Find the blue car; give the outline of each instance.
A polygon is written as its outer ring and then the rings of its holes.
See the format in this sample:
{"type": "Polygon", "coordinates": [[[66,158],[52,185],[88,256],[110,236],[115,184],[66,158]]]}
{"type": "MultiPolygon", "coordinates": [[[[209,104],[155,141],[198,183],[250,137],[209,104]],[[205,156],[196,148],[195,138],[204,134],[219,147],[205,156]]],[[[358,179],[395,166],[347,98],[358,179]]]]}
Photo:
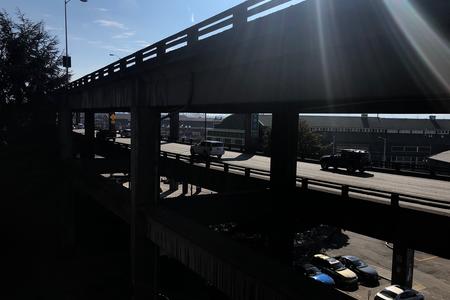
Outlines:
{"type": "Polygon", "coordinates": [[[318,268],[311,264],[304,264],[300,266],[298,266],[298,271],[300,271],[303,275],[308,277],[314,280],[322,283],[329,286],[333,286],[335,285],[335,281],[330,276],[326,274],[321,272],[318,268]]]}

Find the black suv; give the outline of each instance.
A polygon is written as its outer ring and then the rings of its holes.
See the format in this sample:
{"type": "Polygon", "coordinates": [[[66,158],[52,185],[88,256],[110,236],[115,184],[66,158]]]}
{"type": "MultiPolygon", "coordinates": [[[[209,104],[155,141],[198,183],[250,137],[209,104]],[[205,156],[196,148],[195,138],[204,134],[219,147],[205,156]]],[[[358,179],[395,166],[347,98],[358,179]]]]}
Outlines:
{"type": "Polygon", "coordinates": [[[342,149],[339,154],[331,155],[326,155],[321,157],[320,162],[322,169],[326,170],[330,167],[336,168],[345,168],[352,173],[358,170],[363,173],[371,164],[369,152],[365,150],[353,149],[342,149]]]}

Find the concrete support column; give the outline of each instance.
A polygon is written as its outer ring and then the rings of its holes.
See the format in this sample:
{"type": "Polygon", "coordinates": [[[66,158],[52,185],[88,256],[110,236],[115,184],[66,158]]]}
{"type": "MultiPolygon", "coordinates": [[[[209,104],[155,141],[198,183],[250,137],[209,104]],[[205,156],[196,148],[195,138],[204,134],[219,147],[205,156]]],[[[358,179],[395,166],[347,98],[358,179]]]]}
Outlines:
{"type": "MultiPolygon", "coordinates": [[[[131,282],[134,296],[133,299],[156,299],[157,291],[157,276],[159,249],[146,238],[147,230],[147,223],[142,211],[144,207],[149,210],[155,209],[159,199],[159,186],[160,182],[159,177],[158,166],[160,147],[160,112],[146,107],[139,107],[133,104],[131,112],[131,127],[132,131],[131,142],[131,249],[131,282]]],[[[138,91],[137,95],[140,95],[140,83],[136,86],[138,91]]]]}
{"type": "Polygon", "coordinates": [[[170,116],[170,127],[169,142],[175,142],[179,140],[179,125],[180,127],[179,120],[179,113],[171,113],[170,116]]]}
{"type": "Polygon", "coordinates": [[[271,176],[270,181],[271,189],[278,191],[282,191],[287,189],[291,190],[295,188],[296,184],[297,160],[297,151],[298,129],[299,116],[297,112],[291,112],[287,113],[272,113],[272,120],[271,147],[271,165],[270,163],[271,176]]]}
{"type": "Polygon", "coordinates": [[[288,265],[292,264],[293,244],[294,232],[293,230],[292,201],[296,185],[297,155],[298,123],[299,118],[297,112],[291,112],[287,113],[272,113],[272,120],[271,149],[271,176],[270,183],[272,195],[272,209],[273,213],[272,224],[269,229],[268,234],[268,242],[271,253],[282,262],[288,265]]]}
{"type": "Polygon", "coordinates": [[[188,184],[187,182],[183,182],[182,185],[182,191],[183,195],[186,195],[188,192],[188,184]]]}
{"type": "Polygon", "coordinates": [[[87,159],[94,159],[95,157],[95,147],[94,142],[95,144],[95,116],[94,112],[90,111],[86,111],[84,115],[85,115],[84,119],[85,137],[85,143],[84,152],[82,158],[87,159]]]}
{"type": "Polygon", "coordinates": [[[178,190],[178,182],[176,180],[172,179],[170,179],[169,182],[169,190],[172,192],[174,192],[178,190]]]}
{"type": "Polygon", "coordinates": [[[72,176],[68,167],[73,157],[72,123],[72,112],[69,106],[64,103],[59,107],[58,125],[59,129],[60,157],[62,161],[61,166],[61,175],[64,183],[61,186],[61,192],[59,205],[60,205],[59,215],[61,223],[60,232],[61,249],[68,253],[73,249],[75,238],[74,209],[73,210],[74,199],[74,195],[72,187],[72,176]]]}
{"type": "Polygon", "coordinates": [[[392,269],[392,275],[391,280],[392,284],[399,284],[399,285],[411,288],[413,281],[414,255],[414,250],[410,249],[398,242],[394,242],[393,246],[392,269]]]}
{"type": "Polygon", "coordinates": [[[66,160],[70,160],[73,156],[73,151],[72,147],[73,143],[72,138],[72,113],[70,109],[67,105],[62,105],[59,110],[59,120],[58,118],[59,126],[59,131],[60,151],[60,155],[61,159],[66,160]]]}
{"type": "Polygon", "coordinates": [[[197,194],[201,193],[202,189],[201,186],[196,186],[195,193],[197,194]]]}
{"type": "Polygon", "coordinates": [[[115,132],[116,130],[116,125],[115,127],[116,121],[116,117],[115,112],[110,112],[109,115],[109,130],[115,132]]]}
{"type": "Polygon", "coordinates": [[[251,127],[252,129],[252,114],[250,113],[248,113],[244,115],[244,122],[245,138],[244,142],[245,150],[247,153],[251,152],[254,150],[252,136],[251,127]]]}

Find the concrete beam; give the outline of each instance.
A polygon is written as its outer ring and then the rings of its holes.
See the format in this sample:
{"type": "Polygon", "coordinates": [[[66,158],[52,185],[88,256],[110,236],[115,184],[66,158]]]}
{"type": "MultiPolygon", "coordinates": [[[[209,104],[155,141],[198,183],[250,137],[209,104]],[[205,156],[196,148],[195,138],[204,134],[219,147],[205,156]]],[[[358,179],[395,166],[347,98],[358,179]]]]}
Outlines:
{"type": "MultiPolygon", "coordinates": [[[[135,68],[128,68],[107,77],[103,80],[94,80],[70,91],[74,107],[89,107],[103,109],[114,107],[130,107],[130,93],[133,88],[133,81],[144,76],[148,78],[147,95],[159,95],[142,99],[148,106],[169,108],[188,106],[190,111],[228,112],[293,110],[308,112],[354,112],[415,113],[424,111],[442,113],[449,112],[449,79],[443,75],[446,65],[444,57],[435,57],[431,68],[428,61],[423,59],[400,29],[385,3],[374,1],[342,0],[337,7],[333,0],[321,1],[305,1],[282,11],[252,21],[196,43],[164,54],[162,59],[149,60],[135,68]],[[234,57],[229,60],[222,57],[234,57]]],[[[450,4],[443,1],[427,1],[422,5],[427,16],[438,24],[447,24],[442,27],[448,36],[447,17],[440,12],[449,10],[450,4]]],[[[428,48],[446,51],[444,44],[437,39],[428,48]]]]}
{"type": "Polygon", "coordinates": [[[83,148],[84,150],[82,154],[82,158],[87,159],[91,159],[95,158],[95,116],[94,112],[90,111],[86,111],[84,114],[84,120],[85,136],[84,134],[85,140],[85,144],[83,148]]]}
{"type": "Polygon", "coordinates": [[[170,116],[170,131],[169,140],[170,142],[174,142],[178,141],[179,137],[179,125],[180,127],[179,120],[179,113],[171,113],[170,116]]]}
{"type": "MultiPolygon", "coordinates": [[[[151,210],[156,207],[159,199],[159,178],[158,165],[160,146],[160,115],[159,111],[145,107],[138,107],[136,104],[131,111],[131,126],[132,130],[131,145],[131,258],[131,281],[134,293],[134,299],[156,299],[157,291],[157,276],[159,251],[157,247],[146,240],[147,223],[141,210],[145,207],[151,210]]],[[[139,99],[140,93],[140,83],[137,83],[137,99],[139,99]]]]}
{"type": "Polygon", "coordinates": [[[59,111],[58,123],[59,127],[59,131],[60,153],[60,158],[63,160],[69,160],[73,157],[72,125],[72,114],[71,109],[64,104],[60,106],[59,111]]]}

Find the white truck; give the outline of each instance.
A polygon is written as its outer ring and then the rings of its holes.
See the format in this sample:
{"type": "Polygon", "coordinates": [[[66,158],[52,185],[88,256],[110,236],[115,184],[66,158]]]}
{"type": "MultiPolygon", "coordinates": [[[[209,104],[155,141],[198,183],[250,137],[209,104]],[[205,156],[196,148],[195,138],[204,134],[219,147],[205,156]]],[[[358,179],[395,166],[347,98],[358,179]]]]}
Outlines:
{"type": "Polygon", "coordinates": [[[223,142],[216,141],[210,140],[206,140],[191,146],[190,150],[191,156],[198,155],[205,157],[216,156],[220,159],[224,153],[224,146],[223,142]]]}

